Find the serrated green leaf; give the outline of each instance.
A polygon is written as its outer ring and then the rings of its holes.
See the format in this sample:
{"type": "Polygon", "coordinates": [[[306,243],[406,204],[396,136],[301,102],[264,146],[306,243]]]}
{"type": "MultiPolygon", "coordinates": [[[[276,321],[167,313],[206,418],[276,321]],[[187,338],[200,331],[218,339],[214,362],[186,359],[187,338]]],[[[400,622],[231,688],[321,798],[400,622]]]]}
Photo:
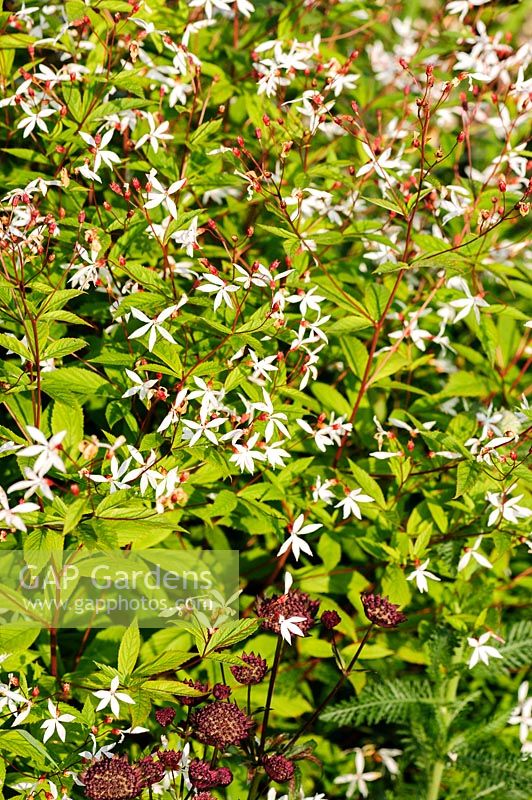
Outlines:
{"type": "Polygon", "coordinates": [[[120,644],[118,655],[118,671],[123,681],[127,676],[132,674],[140,651],[140,647],[141,643],[138,622],[134,619],[125,632],[120,644]]]}

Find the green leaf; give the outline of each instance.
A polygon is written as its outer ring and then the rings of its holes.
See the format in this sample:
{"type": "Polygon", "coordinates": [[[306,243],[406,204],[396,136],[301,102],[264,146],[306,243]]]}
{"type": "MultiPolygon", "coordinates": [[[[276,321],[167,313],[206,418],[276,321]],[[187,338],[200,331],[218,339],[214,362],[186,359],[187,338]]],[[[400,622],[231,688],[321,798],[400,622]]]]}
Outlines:
{"type": "Polygon", "coordinates": [[[82,720],[85,724],[89,728],[93,726],[95,722],[95,713],[94,708],[89,696],[88,695],[85,699],[81,712],[80,716],[82,720]]]}
{"type": "Polygon", "coordinates": [[[214,651],[233,646],[250,637],[259,627],[259,621],[251,618],[246,618],[232,622],[227,622],[217,629],[211,637],[208,643],[205,651],[205,655],[214,651]]]}
{"type": "Polygon", "coordinates": [[[481,470],[479,465],[474,460],[461,462],[457,465],[456,478],[456,488],[454,498],[455,499],[470,491],[481,476],[481,470]]]}
{"type": "Polygon", "coordinates": [[[16,336],[9,335],[4,333],[0,333],[0,345],[26,360],[33,361],[33,357],[27,346],[18,340],[16,336]]]}
{"type": "Polygon", "coordinates": [[[111,397],[116,396],[117,390],[113,388],[109,382],[93,371],[78,367],[63,367],[62,369],[44,373],[41,379],[42,390],[54,399],[67,403],[76,402],[80,404],[93,397],[111,397]]]}
{"type": "Polygon", "coordinates": [[[337,320],[328,326],[327,330],[328,334],[334,334],[340,338],[356,331],[362,330],[372,326],[372,322],[363,316],[355,315],[349,315],[337,320]]]}
{"type": "Polygon", "coordinates": [[[402,216],[406,216],[406,208],[393,201],[388,200],[383,198],[371,197],[362,195],[361,198],[365,200],[370,204],[395,212],[402,216]]]}
{"type": "Polygon", "coordinates": [[[135,619],[126,630],[120,644],[118,656],[118,670],[121,677],[123,679],[132,674],[140,651],[140,647],[141,643],[139,630],[137,621],[135,619]]]}
{"type": "Polygon", "coordinates": [[[204,123],[196,128],[190,137],[189,142],[191,146],[196,147],[206,139],[209,138],[209,144],[211,144],[213,136],[221,129],[222,123],[222,119],[213,119],[204,123]]]}
{"type": "Polygon", "coordinates": [[[349,417],[351,410],[351,406],[342,394],[335,388],[327,384],[319,382],[315,382],[311,384],[311,390],[314,395],[320,402],[325,409],[336,412],[338,414],[349,417]]]}
{"type": "Polygon", "coordinates": [[[72,452],[75,458],[79,456],[78,446],[83,438],[83,430],[84,426],[83,413],[81,406],[75,402],[65,403],[56,400],[53,405],[51,424],[53,434],[57,434],[65,429],[67,433],[62,442],[63,447],[67,450],[72,452]]]}
{"type": "Polygon", "coordinates": [[[317,550],[319,556],[323,562],[325,567],[329,571],[335,568],[340,561],[341,557],[341,545],[327,533],[323,533],[320,538],[318,543],[317,550]]]}
{"type": "Polygon", "coordinates": [[[74,502],[68,505],[67,511],[65,517],[63,527],[63,533],[66,534],[71,532],[76,529],[85,511],[88,510],[88,502],[86,498],[81,498],[81,497],[74,500],[74,502]]]}
{"type": "Polygon", "coordinates": [[[59,766],[50,753],[40,741],[39,741],[26,730],[21,728],[14,730],[0,730],[0,750],[5,750],[17,756],[21,756],[27,758],[39,768],[44,768],[47,763],[59,769],[59,766]]]}
{"type": "Polygon", "coordinates": [[[54,358],[60,358],[78,351],[83,347],[87,347],[87,343],[84,340],[76,338],[66,338],[49,343],[45,349],[42,356],[43,359],[54,358]]]}
{"type": "Polygon", "coordinates": [[[190,697],[200,697],[206,694],[180,681],[168,680],[151,680],[143,683],[141,689],[154,697],[161,695],[168,700],[168,695],[172,695],[190,697]]]}
{"type": "Polygon", "coordinates": [[[349,460],[350,469],[353,476],[362,490],[369,495],[374,498],[378,506],[385,509],[386,503],[383,494],[378,484],[368,473],[353,462],[349,460]]]}
{"type": "Polygon", "coordinates": [[[171,292],[171,286],[167,283],[158,275],[156,271],[148,268],[136,263],[129,263],[119,268],[142,286],[160,293],[162,297],[168,299],[171,292]]]}
{"type": "Polygon", "coordinates": [[[191,658],[191,653],[178,650],[171,650],[154,658],[140,665],[133,673],[133,677],[148,677],[158,673],[177,669],[191,658]]]}
{"type": "Polygon", "coordinates": [[[37,152],[35,148],[1,148],[2,151],[12,156],[28,161],[34,162],[37,164],[49,165],[49,161],[45,156],[37,152]]]}
{"type": "Polygon", "coordinates": [[[0,49],[26,49],[28,46],[33,44],[36,40],[35,38],[23,33],[13,33],[11,34],[7,34],[0,36],[0,49]]]}

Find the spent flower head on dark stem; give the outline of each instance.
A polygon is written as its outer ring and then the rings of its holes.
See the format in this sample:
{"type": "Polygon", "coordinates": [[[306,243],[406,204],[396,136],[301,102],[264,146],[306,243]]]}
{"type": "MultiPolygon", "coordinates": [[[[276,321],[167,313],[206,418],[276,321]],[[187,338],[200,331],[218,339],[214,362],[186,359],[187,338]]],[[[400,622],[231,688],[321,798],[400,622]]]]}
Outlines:
{"type": "Polygon", "coordinates": [[[280,783],[284,783],[292,779],[295,771],[295,767],[293,762],[281,754],[276,754],[278,755],[264,756],[263,763],[264,768],[268,776],[273,780],[280,783]]]}
{"type": "Polygon", "coordinates": [[[176,713],[174,709],[170,707],[166,707],[161,709],[157,709],[155,713],[155,717],[157,721],[161,726],[166,727],[172,723],[176,715],[176,713]]]}
{"type": "Polygon", "coordinates": [[[254,724],[252,720],[235,704],[231,702],[214,701],[208,704],[192,713],[190,720],[193,736],[202,743],[223,749],[230,745],[238,745],[249,736],[254,724]]]}
{"type": "Polygon", "coordinates": [[[362,593],[361,599],[364,610],[366,616],[371,622],[379,627],[388,628],[393,628],[404,622],[407,618],[399,609],[398,605],[391,603],[388,598],[377,594],[369,593],[362,593]]]}
{"type": "Polygon", "coordinates": [[[313,625],[320,605],[319,601],[311,600],[308,594],[297,589],[293,591],[289,591],[282,595],[275,595],[268,599],[258,598],[256,605],[256,613],[261,619],[263,629],[279,634],[281,633],[280,618],[286,619],[299,616],[298,626],[305,636],[313,625]]]}
{"type": "Polygon", "coordinates": [[[139,765],[129,763],[126,755],[109,758],[102,758],[93,762],[81,775],[86,795],[91,800],[131,800],[139,796],[146,785],[142,769],[139,765]]]}
{"type": "Polygon", "coordinates": [[[248,654],[242,653],[241,658],[245,665],[241,665],[237,664],[230,667],[230,671],[237,682],[243,685],[252,685],[259,684],[264,678],[268,668],[267,661],[260,656],[252,652],[248,654]]]}

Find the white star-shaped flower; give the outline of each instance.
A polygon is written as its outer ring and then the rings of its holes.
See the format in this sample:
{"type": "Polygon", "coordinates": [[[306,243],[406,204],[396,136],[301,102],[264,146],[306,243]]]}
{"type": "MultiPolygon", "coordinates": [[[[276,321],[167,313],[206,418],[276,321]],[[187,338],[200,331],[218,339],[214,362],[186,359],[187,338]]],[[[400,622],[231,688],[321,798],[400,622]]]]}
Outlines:
{"type": "Polygon", "coordinates": [[[214,431],[227,421],[224,417],[217,417],[211,420],[203,419],[199,423],[193,420],[183,419],[182,424],[188,429],[183,432],[183,440],[187,441],[189,446],[195,445],[200,439],[203,436],[213,444],[218,445],[218,440],[214,431]]]}
{"type": "Polygon", "coordinates": [[[472,558],[480,565],[488,569],[491,569],[493,565],[491,563],[479,550],[483,537],[478,536],[472,548],[465,548],[465,552],[460,559],[458,566],[458,572],[461,572],[469,563],[472,558]]]}
{"type": "Polygon", "coordinates": [[[404,170],[410,167],[407,163],[399,159],[394,159],[390,158],[392,151],[390,147],[386,148],[380,155],[376,156],[368,145],[362,141],[361,146],[370,161],[358,169],[355,177],[359,177],[369,173],[374,170],[380,178],[385,179],[388,177],[387,170],[404,170]]]}
{"type": "Polygon", "coordinates": [[[109,745],[105,745],[100,748],[98,748],[97,740],[93,733],[89,733],[90,738],[92,739],[93,745],[91,751],[82,751],[79,753],[80,757],[90,760],[101,760],[102,757],[113,758],[114,753],[110,752],[115,748],[117,743],[115,742],[109,745]]]}
{"type": "Polygon", "coordinates": [[[26,525],[19,515],[41,510],[37,503],[25,502],[21,504],[17,504],[14,508],[10,508],[8,498],[4,489],[0,487],[0,521],[4,521],[6,527],[16,529],[25,532],[27,531],[26,525]]]}
{"type": "Polygon", "coordinates": [[[191,221],[187,229],[179,230],[171,234],[170,238],[184,249],[189,257],[193,257],[194,250],[197,246],[198,224],[198,217],[194,217],[191,221]]]}
{"type": "Polygon", "coordinates": [[[138,309],[133,307],[131,309],[131,313],[137,320],[146,323],[129,335],[129,339],[139,338],[149,332],[148,349],[151,353],[156,342],[158,335],[174,345],[176,342],[168,331],[163,327],[162,323],[172,316],[181,306],[182,302],[180,304],[174,305],[167,308],[154,318],[150,319],[145,313],[138,309]]]}
{"type": "Polygon", "coordinates": [[[32,457],[38,456],[33,466],[34,471],[42,475],[54,467],[60,472],[65,473],[66,471],[64,464],[61,458],[58,454],[62,440],[66,434],[66,430],[60,432],[54,435],[48,440],[44,434],[37,428],[33,426],[27,426],[27,430],[31,437],[35,443],[25,447],[18,452],[20,456],[32,457]]]}
{"type": "Polygon", "coordinates": [[[84,132],[79,132],[79,136],[85,141],[94,152],[94,164],[93,166],[94,172],[98,172],[102,162],[108,167],[112,168],[113,164],[120,163],[120,157],[112,151],[104,149],[111,140],[115,132],[115,128],[111,128],[100,137],[96,138],[89,134],[84,132]]]}
{"type": "Polygon", "coordinates": [[[460,310],[453,320],[453,324],[468,316],[471,311],[473,311],[477,322],[480,322],[480,308],[485,307],[489,307],[489,304],[485,301],[481,295],[472,295],[467,285],[465,285],[464,290],[465,298],[453,300],[448,304],[453,307],[460,310]]]}
{"type": "Polygon", "coordinates": [[[382,777],[381,773],[375,771],[365,772],[365,759],[362,749],[357,747],[355,750],[355,766],[356,772],[339,776],[334,779],[334,783],[338,785],[347,784],[346,794],[346,798],[351,798],[357,790],[364,797],[368,797],[368,791],[367,782],[373,781],[382,777]]]}
{"type": "Polygon", "coordinates": [[[472,669],[479,661],[487,665],[489,664],[489,658],[495,658],[502,659],[503,657],[496,648],[486,644],[492,636],[491,632],[486,632],[477,639],[472,637],[468,637],[467,642],[473,649],[469,663],[469,669],[472,669]]]}
{"type": "Polygon", "coordinates": [[[120,702],[128,704],[135,704],[135,701],[126,693],[117,691],[119,686],[119,676],[114,676],[111,682],[109,690],[99,690],[92,693],[95,697],[101,699],[95,711],[100,711],[109,706],[113,715],[116,717],[120,717],[120,702]]]}
{"type": "Polygon", "coordinates": [[[233,303],[231,298],[231,294],[238,291],[239,287],[228,282],[218,275],[210,274],[204,274],[200,277],[206,282],[197,287],[198,291],[215,294],[214,299],[213,310],[216,311],[223,302],[232,309],[233,303]]]}
{"type": "Polygon", "coordinates": [[[490,513],[488,520],[488,526],[494,525],[502,515],[502,519],[517,525],[520,518],[524,519],[532,515],[532,510],[517,505],[518,501],[524,496],[522,494],[516,497],[510,498],[509,495],[517,485],[515,482],[506,492],[497,493],[489,492],[486,494],[486,498],[491,505],[495,506],[494,510],[490,513]]]}
{"type": "Polygon", "coordinates": [[[144,115],[148,122],[150,128],[149,132],[140,137],[135,146],[135,149],[138,149],[148,141],[155,154],[158,152],[159,142],[163,142],[165,140],[172,140],[173,136],[167,132],[169,127],[169,121],[165,120],[161,124],[156,125],[154,117],[151,113],[146,113],[144,115]]]}
{"type": "Polygon", "coordinates": [[[375,502],[374,498],[371,497],[362,493],[362,489],[358,488],[349,492],[345,498],[338,502],[335,506],[335,508],[343,508],[343,519],[347,519],[352,513],[357,519],[362,520],[361,512],[358,503],[366,503],[375,502]]]}
{"type": "Polygon", "coordinates": [[[321,524],[313,524],[303,525],[305,518],[303,514],[300,514],[289,529],[289,537],[283,544],[278,551],[277,556],[282,556],[291,546],[294,557],[298,562],[301,551],[310,556],[314,555],[309,544],[302,537],[314,532],[324,526],[321,524]]]}
{"type": "Polygon", "coordinates": [[[66,729],[62,723],[74,722],[75,718],[71,713],[61,714],[60,715],[58,706],[55,706],[51,699],[48,700],[48,708],[51,718],[44,721],[40,727],[45,730],[43,738],[43,743],[47,742],[56,732],[61,741],[65,743],[66,735],[66,729]]]}
{"type": "Polygon", "coordinates": [[[157,383],[157,379],[155,379],[144,381],[134,372],[126,368],[125,372],[133,383],[134,385],[125,392],[122,396],[123,399],[138,394],[140,400],[148,400],[155,394],[155,390],[153,388],[157,383]]]}
{"type": "Polygon", "coordinates": [[[297,623],[304,622],[307,618],[300,616],[293,616],[286,619],[282,613],[279,617],[279,622],[281,637],[291,645],[291,636],[294,635],[302,637],[305,635],[297,623]]]}
{"type": "Polygon", "coordinates": [[[39,491],[43,497],[53,501],[54,497],[47,479],[42,474],[35,471],[28,467],[23,467],[25,479],[14,483],[8,489],[8,493],[16,491],[25,490],[24,499],[27,499],[34,494],[39,491]]]}
{"type": "Polygon", "coordinates": [[[428,583],[427,578],[436,581],[442,580],[427,569],[430,559],[428,559],[418,566],[416,568],[413,572],[408,575],[407,580],[415,580],[419,591],[423,593],[428,591],[428,583]]]}
{"type": "Polygon", "coordinates": [[[267,458],[264,453],[258,450],[253,450],[259,437],[259,434],[253,434],[248,441],[241,444],[235,442],[233,446],[235,451],[229,460],[234,463],[240,468],[241,472],[247,471],[251,473],[255,472],[255,461],[263,461],[267,458]]]}
{"type": "Polygon", "coordinates": [[[177,219],[177,207],[175,202],[171,196],[182,188],[186,182],[186,178],[175,181],[166,189],[156,176],[156,170],[151,170],[148,175],[149,189],[147,195],[147,199],[143,207],[148,210],[163,205],[168,211],[173,219],[177,219]]]}
{"type": "Polygon", "coordinates": [[[532,728],[532,696],[528,697],[529,681],[525,681],[519,685],[518,694],[518,705],[512,711],[508,721],[509,725],[519,725],[519,737],[522,744],[525,745],[528,739],[529,729],[532,728]]]}

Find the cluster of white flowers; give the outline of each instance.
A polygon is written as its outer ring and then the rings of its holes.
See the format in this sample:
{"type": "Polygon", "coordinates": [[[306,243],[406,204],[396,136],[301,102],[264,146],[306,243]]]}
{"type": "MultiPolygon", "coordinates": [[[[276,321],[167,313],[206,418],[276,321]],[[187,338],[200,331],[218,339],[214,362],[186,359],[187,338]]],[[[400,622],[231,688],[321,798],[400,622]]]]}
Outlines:
{"type": "Polygon", "coordinates": [[[532,727],[532,696],[528,696],[529,685],[529,681],[524,681],[519,687],[517,699],[519,703],[512,711],[508,721],[510,725],[519,725],[519,738],[522,746],[521,751],[523,755],[530,756],[532,753],[532,743],[530,740],[530,731],[532,727]]]}

